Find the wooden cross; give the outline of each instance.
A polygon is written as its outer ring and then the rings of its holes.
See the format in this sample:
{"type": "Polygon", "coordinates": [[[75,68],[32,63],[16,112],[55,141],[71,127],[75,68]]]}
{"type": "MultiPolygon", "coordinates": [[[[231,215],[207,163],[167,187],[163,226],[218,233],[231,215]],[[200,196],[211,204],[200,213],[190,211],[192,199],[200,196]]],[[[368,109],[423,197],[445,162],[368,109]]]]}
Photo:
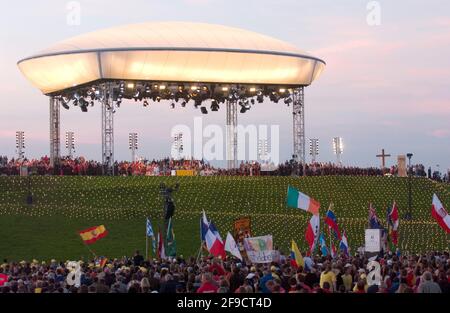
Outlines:
{"type": "Polygon", "coordinates": [[[382,148],[382,153],[375,156],[381,158],[382,162],[382,168],[385,168],[385,159],[386,157],[390,157],[392,155],[388,154],[385,154],[385,150],[383,149],[382,148]]]}

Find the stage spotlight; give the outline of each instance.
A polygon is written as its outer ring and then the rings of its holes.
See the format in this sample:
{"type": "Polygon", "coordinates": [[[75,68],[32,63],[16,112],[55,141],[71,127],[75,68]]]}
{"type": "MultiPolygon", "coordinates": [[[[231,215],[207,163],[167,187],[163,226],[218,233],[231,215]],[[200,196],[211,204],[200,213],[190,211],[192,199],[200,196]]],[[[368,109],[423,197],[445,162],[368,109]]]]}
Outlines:
{"type": "Polygon", "coordinates": [[[287,90],[284,88],[280,88],[279,91],[281,93],[283,93],[287,90]]]}
{"type": "Polygon", "coordinates": [[[248,90],[253,93],[254,92],[256,92],[256,88],[254,87],[252,87],[248,90]]]}
{"type": "Polygon", "coordinates": [[[204,114],[208,114],[208,112],[206,108],[206,107],[203,106],[199,109],[201,109],[201,113],[204,114]]]}
{"type": "Polygon", "coordinates": [[[219,106],[216,100],[213,99],[211,102],[211,111],[217,111],[219,110],[219,106]]]}
{"type": "Polygon", "coordinates": [[[135,85],[133,84],[135,83],[128,83],[127,86],[128,89],[133,89],[135,85]]]}
{"type": "Polygon", "coordinates": [[[227,91],[230,89],[227,87],[222,87],[222,91],[226,92],[227,91]]]}
{"type": "Polygon", "coordinates": [[[160,85],[159,88],[161,90],[165,90],[166,88],[166,86],[164,85],[160,85]]]}

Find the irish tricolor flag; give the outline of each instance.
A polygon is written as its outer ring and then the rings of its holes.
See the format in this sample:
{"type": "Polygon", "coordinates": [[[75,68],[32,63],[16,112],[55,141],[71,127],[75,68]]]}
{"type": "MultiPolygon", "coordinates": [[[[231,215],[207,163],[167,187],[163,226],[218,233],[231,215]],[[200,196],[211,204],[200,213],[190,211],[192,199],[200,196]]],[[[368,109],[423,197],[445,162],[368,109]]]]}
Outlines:
{"type": "Polygon", "coordinates": [[[287,206],[289,207],[298,208],[309,212],[315,215],[319,213],[320,203],[312,198],[302,193],[296,189],[291,186],[288,186],[287,199],[287,206]]]}

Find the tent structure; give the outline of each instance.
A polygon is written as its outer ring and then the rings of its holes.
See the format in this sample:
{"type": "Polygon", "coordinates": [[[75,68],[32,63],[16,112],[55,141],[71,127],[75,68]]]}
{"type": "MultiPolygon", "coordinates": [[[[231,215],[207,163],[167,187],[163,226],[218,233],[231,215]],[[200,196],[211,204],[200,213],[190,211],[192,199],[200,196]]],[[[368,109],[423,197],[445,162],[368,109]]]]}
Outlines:
{"type": "Polygon", "coordinates": [[[111,173],[114,160],[114,140],[113,113],[123,98],[142,101],[171,99],[175,101],[183,100],[184,105],[192,100],[198,107],[206,100],[226,105],[228,142],[227,149],[228,167],[236,167],[237,137],[236,132],[238,103],[242,108],[241,112],[247,110],[256,99],[261,103],[266,96],[276,102],[283,99],[293,104],[293,134],[294,140],[293,157],[301,162],[305,162],[304,107],[304,88],[320,76],[325,66],[324,61],[285,42],[255,32],[224,26],[199,23],[177,22],[151,22],[127,25],[96,31],[64,40],[36,54],[18,61],[18,66],[25,77],[44,94],[50,97],[50,155],[53,165],[57,165],[60,154],[60,106],[67,108],[71,102],[87,112],[88,105],[97,101],[102,104],[102,157],[106,172],[111,173]]]}

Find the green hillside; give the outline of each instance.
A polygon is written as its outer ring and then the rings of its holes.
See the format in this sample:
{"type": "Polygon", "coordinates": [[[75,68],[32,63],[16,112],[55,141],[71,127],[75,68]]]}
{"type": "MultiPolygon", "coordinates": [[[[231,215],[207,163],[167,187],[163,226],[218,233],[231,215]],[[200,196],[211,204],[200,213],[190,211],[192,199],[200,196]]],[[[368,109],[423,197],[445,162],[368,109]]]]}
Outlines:
{"type": "MultiPolygon", "coordinates": [[[[331,200],[334,204],[334,208],[340,227],[346,230],[352,251],[363,244],[369,200],[373,203],[380,218],[384,221],[387,207],[392,205],[393,200],[397,201],[401,217],[407,210],[407,179],[388,177],[350,177],[340,176],[296,178],[292,177],[68,177],[48,177],[41,176],[32,178],[10,177],[0,177],[0,259],[45,259],[56,258],[64,260],[90,256],[77,234],[78,230],[103,223],[109,231],[108,236],[91,246],[97,254],[109,257],[118,257],[132,254],[135,249],[145,250],[145,216],[151,216],[155,228],[162,217],[162,199],[159,195],[159,186],[162,181],[171,186],[179,181],[180,189],[174,196],[176,203],[174,226],[179,254],[194,255],[200,246],[199,231],[199,219],[202,208],[216,224],[224,237],[227,231],[231,231],[233,219],[243,216],[251,216],[254,235],[272,234],[276,244],[286,251],[291,238],[297,240],[302,250],[306,248],[303,236],[310,214],[299,210],[287,208],[285,202],[287,186],[292,185],[321,202],[321,216],[325,214],[331,200]],[[31,188],[35,203],[31,206],[26,205],[26,195],[31,188]]],[[[435,191],[446,207],[450,206],[450,190],[446,185],[435,183],[426,179],[418,178],[413,180],[413,221],[400,221],[400,246],[403,251],[423,251],[448,249],[450,241],[448,236],[441,230],[431,217],[430,211],[432,195],[435,191]]]]}

